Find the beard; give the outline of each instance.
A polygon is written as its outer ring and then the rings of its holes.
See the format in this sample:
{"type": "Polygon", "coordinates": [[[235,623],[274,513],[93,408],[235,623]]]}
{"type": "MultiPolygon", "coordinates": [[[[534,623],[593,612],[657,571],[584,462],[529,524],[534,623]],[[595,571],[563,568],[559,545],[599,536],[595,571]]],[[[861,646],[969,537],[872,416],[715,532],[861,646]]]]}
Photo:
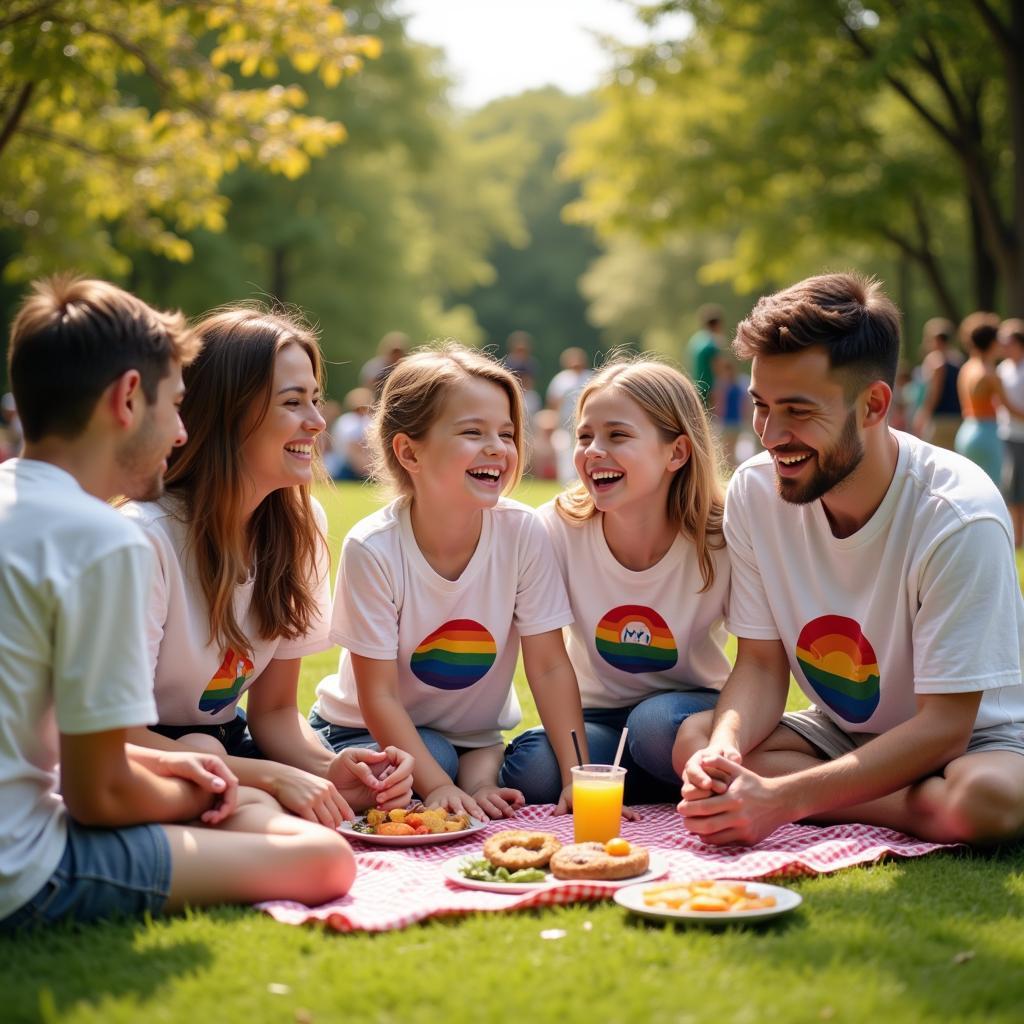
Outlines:
{"type": "Polygon", "coordinates": [[[855,410],[850,410],[838,439],[831,448],[816,453],[816,465],[809,479],[802,483],[792,479],[783,478],[777,474],[776,481],[778,494],[785,501],[792,504],[806,504],[817,500],[842,483],[857,468],[864,456],[864,449],[857,431],[855,410]]]}
{"type": "Polygon", "coordinates": [[[167,454],[167,445],[161,441],[154,420],[148,416],[138,433],[127,441],[116,455],[116,461],[122,476],[124,497],[139,501],[154,501],[164,494],[163,464],[167,454]]]}

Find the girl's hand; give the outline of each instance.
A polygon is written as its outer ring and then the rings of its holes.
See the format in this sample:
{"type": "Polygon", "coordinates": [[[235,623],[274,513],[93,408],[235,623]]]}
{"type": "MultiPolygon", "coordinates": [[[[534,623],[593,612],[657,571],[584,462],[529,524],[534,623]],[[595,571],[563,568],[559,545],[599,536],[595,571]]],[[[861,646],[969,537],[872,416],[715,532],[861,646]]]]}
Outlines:
{"type": "Polygon", "coordinates": [[[568,813],[572,811],[572,784],[568,783],[563,789],[552,813],[552,816],[557,816],[568,813]]]}
{"type": "Polygon", "coordinates": [[[375,806],[383,810],[407,806],[412,798],[413,756],[393,746],[389,746],[379,751],[366,748],[346,748],[334,756],[326,776],[354,807],[364,810],[375,806]]]}
{"type": "Polygon", "coordinates": [[[493,785],[486,785],[479,788],[473,793],[473,797],[490,818],[495,819],[503,817],[508,818],[513,817],[518,809],[525,805],[525,797],[519,790],[493,785]]]}
{"type": "Polygon", "coordinates": [[[268,790],[286,810],[304,819],[335,828],[344,821],[353,819],[355,815],[350,805],[332,781],[288,765],[276,764],[271,784],[268,790]]]}
{"type": "Polygon", "coordinates": [[[476,801],[476,800],[453,783],[449,783],[436,788],[424,797],[423,803],[429,807],[440,806],[455,814],[465,812],[479,820],[484,820],[493,816],[487,814],[476,801]]]}

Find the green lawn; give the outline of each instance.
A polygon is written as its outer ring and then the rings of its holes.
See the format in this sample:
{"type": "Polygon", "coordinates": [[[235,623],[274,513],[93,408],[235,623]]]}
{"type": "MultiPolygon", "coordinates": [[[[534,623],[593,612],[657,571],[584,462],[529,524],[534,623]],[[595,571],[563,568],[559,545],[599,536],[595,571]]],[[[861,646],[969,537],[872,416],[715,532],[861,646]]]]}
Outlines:
{"type": "MultiPolygon", "coordinates": [[[[141,924],[110,924],[79,931],[67,929],[0,943],[0,1022],[245,1022],[468,1022],[472,1021],[656,1022],[885,1022],[1019,1022],[1024,1001],[1024,854],[1018,849],[993,855],[946,854],[790,882],[805,898],[804,906],[786,921],[760,929],[713,932],[637,922],[612,904],[591,904],[518,914],[484,915],[428,923],[384,935],[337,935],[316,929],[285,927],[248,910],[226,909],[141,924]],[[546,942],[539,933],[547,929],[564,929],[564,938],[546,942]]],[[[372,491],[350,485],[322,496],[331,519],[335,551],[346,528],[376,504],[372,491]]],[[[309,705],[316,681],[335,666],[336,652],[307,660],[302,679],[302,705],[309,705]]],[[[534,504],[550,496],[551,488],[534,485],[519,495],[534,504]]],[[[528,724],[535,720],[532,702],[523,699],[528,724]]]]}

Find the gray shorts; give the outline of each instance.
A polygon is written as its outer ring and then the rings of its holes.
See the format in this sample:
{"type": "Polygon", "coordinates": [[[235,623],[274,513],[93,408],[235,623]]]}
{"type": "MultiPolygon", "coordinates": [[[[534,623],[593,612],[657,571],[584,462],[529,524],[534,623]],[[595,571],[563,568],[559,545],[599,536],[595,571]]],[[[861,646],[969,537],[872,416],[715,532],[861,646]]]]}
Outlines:
{"type": "Polygon", "coordinates": [[[0,934],[27,928],[48,925],[63,920],[88,922],[106,918],[159,913],[165,904],[171,881],[171,852],[167,835],[159,825],[147,824],[117,829],[86,828],[68,819],[67,843],[61,860],[50,878],[28,902],[0,922],[0,934]]]}
{"type": "MultiPolygon", "coordinates": [[[[851,734],[840,728],[827,714],[814,707],[805,710],[784,713],[781,724],[795,732],[819,751],[828,760],[834,760],[862,746],[878,734],[864,733],[851,734]]],[[[996,725],[974,730],[965,753],[1008,751],[1024,756],[1024,726],[1018,723],[996,725]]]]}

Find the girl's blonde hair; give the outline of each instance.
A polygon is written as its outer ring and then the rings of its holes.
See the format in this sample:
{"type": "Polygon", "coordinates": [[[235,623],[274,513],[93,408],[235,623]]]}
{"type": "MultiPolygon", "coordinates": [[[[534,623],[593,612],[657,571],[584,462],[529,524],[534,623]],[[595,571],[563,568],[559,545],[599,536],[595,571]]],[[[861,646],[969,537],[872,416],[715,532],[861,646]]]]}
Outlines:
{"type": "Polygon", "coordinates": [[[471,378],[486,380],[501,388],[508,396],[514,444],[519,457],[514,475],[505,488],[506,494],[520,482],[524,465],[524,408],[521,385],[510,371],[487,356],[453,341],[447,341],[439,345],[422,348],[398,362],[388,376],[374,414],[368,437],[372,458],[372,475],[396,495],[412,496],[412,481],[394,453],[393,442],[396,436],[403,433],[415,440],[423,438],[439,416],[450,391],[459,384],[471,378]]]}
{"type": "MultiPolygon", "coordinates": [[[[589,398],[607,389],[618,389],[638,404],[667,442],[685,434],[691,445],[690,459],[675,474],[669,489],[666,511],[670,522],[686,537],[692,540],[697,550],[704,591],[711,587],[716,576],[712,551],[725,547],[723,531],[724,491],[720,476],[721,456],[703,404],[693,383],[677,369],[649,357],[640,356],[630,359],[618,358],[602,367],[586,384],[577,400],[576,417],[578,421],[589,398]]],[[[581,525],[596,514],[595,502],[581,481],[566,490],[556,498],[556,510],[571,525],[581,525]]]]}
{"type": "MultiPolygon", "coordinates": [[[[316,335],[294,314],[249,303],[215,311],[202,319],[195,328],[204,345],[199,356],[184,372],[186,391],[180,413],[189,435],[186,444],[172,452],[165,480],[168,492],[183,500],[189,552],[209,608],[210,639],[248,655],[253,648],[234,611],[234,596],[239,582],[246,579],[254,557],[257,565],[253,586],[252,608],[261,638],[294,638],[307,633],[317,614],[317,556],[324,539],[316,520],[308,485],[296,485],[272,491],[256,509],[245,526],[241,511],[247,484],[239,454],[243,442],[263,422],[271,403],[276,354],[289,345],[298,345],[309,357],[318,386],[323,384],[323,363],[316,335]]],[[[314,455],[314,474],[324,476],[314,455]]]]}

